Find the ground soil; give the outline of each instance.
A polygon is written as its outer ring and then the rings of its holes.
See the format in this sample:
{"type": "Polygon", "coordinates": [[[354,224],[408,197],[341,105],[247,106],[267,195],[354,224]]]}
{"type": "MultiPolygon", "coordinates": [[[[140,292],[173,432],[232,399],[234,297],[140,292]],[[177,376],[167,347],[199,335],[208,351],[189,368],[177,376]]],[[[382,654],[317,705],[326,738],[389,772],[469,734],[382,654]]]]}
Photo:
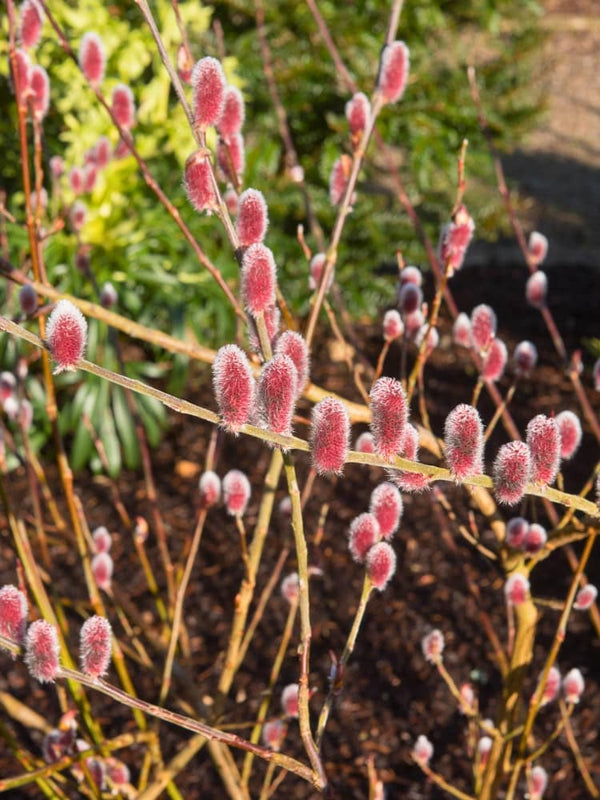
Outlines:
{"type": "MultiPolygon", "coordinates": [[[[325,764],[336,798],[367,798],[367,761],[371,755],[389,800],[446,797],[414,766],[409,753],[418,734],[426,734],[435,745],[433,767],[463,791],[472,792],[472,773],[466,722],[434,669],[422,658],[422,636],[436,626],[446,635],[445,665],[458,683],[472,681],[484,715],[494,718],[501,684],[484,621],[506,642],[506,619],[500,571],[459,535],[456,522],[473,524],[485,545],[496,547],[484,520],[472,510],[466,490],[443,486],[457,516],[449,520],[432,493],[405,496],[405,514],[394,544],[399,567],[388,589],[373,596],[322,746],[325,764]]],[[[600,157],[598,132],[598,16],[593,3],[553,0],[549,5],[549,121],[506,161],[509,179],[530,202],[521,203],[531,223],[551,236],[549,303],[570,352],[583,347],[585,368],[582,379],[596,415],[600,408],[600,393],[593,392],[587,339],[598,335],[600,228],[597,223],[600,157]],[[578,18],[596,23],[578,27],[578,18]]],[[[332,653],[341,653],[360,594],[363,573],[351,560],[345,543],[350,519],[368,508],[370,492],[384,477],[382,470],[349,465],[340,480],[317,479],[305,512],[310,562],[323,571],[312,583],[313,636],[310,681],[315,690],[311,705],[315,718],[326,691],[332,653]]],[[[538,313],[522,299],[527,272],[511,243],[503,247],[474,249],[467,266],[453,278],[452,288],[459,307],[469,312],[476,303],[491,302],[499,317],[499,333],[511,350],[526,337],[537,344],[541,358],[532,378],[521,383],[510,409],[521,432],[532,415],[579,409],[569,381],[538,313]]],[[[236,530],[221,508],[210,514],[186,603],[186,621],[193,655],[182,662],[205,700],[213,694],[231,621],[233,600],[243,574],[236,530]]],[[[173,414],[168,435],[153,454],[158,493],[173,556],[180,561],[197,515],[197,481],[211,432],[208,426],[173,414]]],[[[574,734],[594,782],[600,786],[600,638],[586,612],[573,615],[559,659],[561,671],[581,667],[587,687],[572,720],[574,734]]],[[[159,630],[131,539],[118,520],[106,480],[82,472],[75,479],[91,528],[104,523],[113,532],[116,594],[133,604],[136,631],[159,630]]],[[[223,721],[241,724],[253,719],[259,706],[286,617],[287,603],[275,592],[231,692],[223,721]]],[[[441,434],[446,413],[459,402],[468,402],[477,376],[465,351],[451,344],[449,319],[443,314],[441,343],[426,367],[427,403],[433,429],[441,434]]],[[[81,569],[72,541],[53,540],[52,588],[70,601],[71,640],[75,647],[80,616],[88,613],[81,569]]],[[[261,495],[260,483],[270,452],[250,438],[221,438],[217,470],[222,474],[234,466],[246,470],[253,481],[253,496],[245,521],[251,533],[261,495]]],[[[22,664],[1,656],[0,689],[34,708],[52,726],[61,714],[54,690],[32,684],[22,664]]],[[[564,734],[539,761],[550,775],[549,800],[575,800],[589,796],[564,734]]],[[[177,782],[186,800],[225,796],[207,753],[200,753],[177,782]]],[[[570,568],[561,552],[553,554],[533,573],[534,596],[559,602],[568,589],[570,568]]],[[[565,488],[578,492],[598,462],[598,445],[586,421],[580,454],[564,468],[565,488]]],[[[347,396],[359,399],[343,363],[332,363],[325,343],[313,367],[313,380],[347,396]]],[[[283,547],[293,544],[287,518],[276,514],[258,577],[258,592],[266,584],[283,547]]],[[[531,693],[558,622],[558,610],[540,605],[541,623],[525,694],[531,693]]],[[[128,710],[90,693],[95,712],[108,737],[135,728],[128,710]]],[[[129,513],[150,516],[143,481],[138,474],[124,473],[117,483],[129,513]]],[[[0,720],[22,749],[40,758],[42,733],[3,712],[0,720]]],[[[15,559],[5,519],[0,517],[0,582],[15,582],[15,559]]],[[[135,668],[135,687],[142,697],[156,700],[163,657],[156,655],[155,669],[135,668]]],[[[272,709],[278,714],[278,691],[297,678],[297,627],[277,684],[272,709]]],[[[374,365],[381,345],[379,328],[366,326],[357,332],[366,360],[374,365]]],[[[18,469],[8,480],[9,495],[31,515],[25,473],[18,469]]],[[[188,398],[212,406],[207,373],[192,372],[188,398]]],[[[164,759],[172,758],[189,736],[165,725],[161,727],[164,759]]],[[[559,713],[553,704],[541,713],[534,733],[539,742],[554,729],[559,713]]],[[[288,776],[275,797],[312,798],[306,784],[288,776]]],[[[18,774],[22,768],[4,743],[0,746],[0,777],[18,774]]],[[[296,723],[290,724],[285,751],[304,758],[296,723]]],[[[510,437],[499,426],[486,450],[488,471],[498,446],[510,437]]],[[[142,748],[132,747],[121,753],[137,779],[142,748]]],[[[385,374],[398,375],[400,348],[393,346],[385,363],[385,374]]],[[[526,502],[523,512],[546,523],[542,504],[526,502]]],[[[147,550],[162,585],[156,542],[151,536],[147,550]]],[[[588,571],[591,582],[600,582],[600,557],[595,554],[588,571]]],[[[484,391],[479,406],[488,421],[494,408],[484,391]]],[[[41,796],[36,788],[10,792],[13,798],[41,796]]],[[[308,474],[308,461],[298,458],[301,487],[308,474]]],[[[258,791],[265,767],[258,763],[252,789],[258,791]]],[[[72,781],[64,788],[69,798],[81,796],[72,781]]],[[[283,572],[296,568],[292,549],[283,572]]],[[[511,382],[511,373],[499,383],[504,394],[511,382]]],[[[115,615],[116,634],[127,638],[115,615]]],[[[50,467],[51,486],[57,487],[56,472],[50,467]]]]}

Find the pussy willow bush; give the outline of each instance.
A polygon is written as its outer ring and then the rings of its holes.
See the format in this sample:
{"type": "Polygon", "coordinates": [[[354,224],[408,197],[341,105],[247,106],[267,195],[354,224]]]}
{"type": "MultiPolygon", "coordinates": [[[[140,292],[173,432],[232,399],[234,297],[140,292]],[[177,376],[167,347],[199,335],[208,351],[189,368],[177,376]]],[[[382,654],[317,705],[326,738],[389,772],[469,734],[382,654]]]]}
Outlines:
{"type": "MultiPolygon", "coordinates": [[[[107,790],[134,796],[131,776],[111,751],[134,743],[135,737],[105,739],[84,690],[98,691],[132,709],[141,742],[151,742],[133,779],[144,782],[141,797],[180,796],[173,780],[204,744],[231,798],[249,798],[255,760],[267,762],[258,795],[265,799],[287,770],[325,794],[330,787],[321,749],[371,597],[391,590],[398,565],[393,537],[402,522],[404,493],[428,491],[448,520],[496,571],[500,599],[506,606],[506,643],[495,633],[489,637],[502,684],[494,719],[488,719],[472,684],[457,685],[444,663],[446,639],[438,628],[422,637],[422,658],[436,669],[464,718],[473,773],[468,795],[433,769],[434,747],[416,730],[410,756],[428,778],[453,797],[486,800],[527,790],[531,798],[542,798],[549,776],[541,761],[564,729],[582,778],[592,796],[599,794],[573,734],[572,717],[585,696],[584,664],[561,675],[557,665],[572,610],[589,612],[598,630],[597,590],[584,576],[598,531],[600,480],[595,471],[578,495],[563,491],[563,464],[576,456],[583,430],[576,414],[536,415],[520,433],[510,415],[511,397],[535,373],[536,345],[523,341],[511,356],[512,384],[503,398],[496,385],[508,366],[508,349],[498,336],[496,313],[486,304],[458,316],[451,291],[453,274],[461,268],[476,225],[465,203],[465,146],[458,148],[458,188],[430,262],[435,274],[434,296],[424,298],[421,271],[398,260],[394,308],[382,318],[382,348],[378,366],[356,377],[362,404],[336,396],[309,381],[309,354],[318,347],[320,311],[341,340],[332,296],[349,279],[344,224],[360,225],[363,184],[359,178],[379,116],[392,136],[394,115],[410,120],[410,97],[420,91],[419,75],[409,72],[409,46],[395,37],[402,2],[393,3],[389,24],[368,28],[385,45],[362,76],[370,98],[354,96],[347,111],[352,137],[338,118],[337,147],[326,171],[329,205],[323,217],[323,254],[315,254],[321,196],[304,240],[293,224],[286,247],[278,248],[286,229],[268,171],[261,172],[258,138],[255,173],[243,167],[240,128],[252,140],[253,116],[242,125],[238,94],[220,60],[185,52],[187,7],[179,30],[163,4],[154,18],[143,0],[136,2],[145,21],[131,35],[132,60],[124,41],[106,42],[107,65],[83,48],[78,57],[63,26],[74,22],[69,7],[27,0],[19,10],[9,1],[11,71],[16,94],[23,191],[4,214],[8,244],[0,264],[12,287],[0,325],[9,362],[0,378],[4,418],[0,498],[20,566],[15,582],[0,589],[0,642],[40,683],[66,682],[61,717],[47,732],[42,750],[48,769],[30,775],[37,761],[15,747],[25,774],[0,780],[0,788],[16,788],[34,780],[47,796],[61,796],[56,774],[66,769],[85,795],[107,790]],[[319,714],[311,719],[311,576],[323,572],[310,564],[302,512],[313,481],[327,474],[342,482],[347,463],[381,468],[367,508],[353,508],[347,546],[364,583],[343,651],[331,654],[329,676],[317,673],[319,714]],[[156,276],[142,249],[127,251],[133,263],[119,273],[97,257],[112,215],[110,181],[121,209],[124,241],[151,248],[155,227],[140,228],[134,204],[124,212],[135,163],[169,216],[169,233],[195,252],[202,265],[170,274],[174,296],[185,282],[190,306],[204,299],[204,282],[219,299],[202,325],[227,306],[238,322],[237,344],[231,326],[224,322],[217,352],[198,342],[162,334],[169,317],[159,311],[158,292],[138,296],[133,311],[122,298],[156,276]],[[219,728],[235,678],[262,612],[248,622],[280,477],[284,476],[287,495],[281,511],[291,519],[297,572],[287,574],[280,587],[289,609],[284,632],[249,736],[219,728]],[[208,514],[216,513],[221,491],[230,529],[238,536],[244,576],[232,602],[233,619],[224,657],[214,654],[218,684],[212,696],[196,693],[195,679],[179,663],[192,654],[184,603],[208,514]],[[115,511],[133,541],[152,603],[151,624],[131,626],[138,615],[111,555],[111,534],[101,526],[91,533],[71,470],[79,464],[84,413],[98,432],[93,446],[110,474],[120,444],[142,451],[148,519],[131,516],[112,486],[115,511]],[[150,440],[165,405],[213,426],[200,483],[197,523],[176,558],[162,518],[143,428],[128,421],[142,418],[150,440]],[[81,73],[121,135],[108,161],[96,134],[64,175],[45,152],[42,132],[56,86],[35,63],[54,36],[81,73]],[[444,432],[431,429],[427,412],[427,360],[440,343],[437,323],[448,308],[455,319],[452,347],[465,349],[478,375],[469,402],[448,410],[444,432]],[[213,404],[206,409],[153,387],[150,367],[126,364],[117,330],[157,348],[212,363],[213,404]],[[61,486],[67,501],[68,525],[57,508],[29,436],[34,418],[55,435],[61,486]],[[267,473],[248,477],[235,465],[218,464],[217,437],[250,437],[270,455],[267,473]],[[533,596],[530,575],[557,548],[568,548],[570,576],[566,596],[550,601],[533,596]],[[146,726],[149,715],[196,734],[164,771],[159,740],[146,726]],[[152,107],[162,97],[163,144],[179,165],[177,178],[155,183],[148,170],[157,155],[152,107]],[[26,465],[35,507],[31,516],[15,505],[7,488],[8,454],[26,465]],[[49,590],[63,538],[78,554],[69,599],[49,590]],[[298,680],[282,688],[280,713],[270,704],[299,614],[298,680]],[[276,268],[292,258],[311,298],[305,317],[294,318],[285,302],[297,285],[291,272],[276,268]],[[158,705],[135,697],[131,671],[141,665],[158,679],[158,705]],[[541,658],[533,651],[540,608],[556,612],[555,635],[541,658]],[[474,512],[459,519],[444,490],[446,483],[461,487],[474,512]],[[386,353],[397,340],[403,341],[400,375],[381,377],[386,353]],[[63,224],[76,243],[76,263],[51,263],[60,250],[63,224]],[[538,710],[551,702],[559,707],[550,737],[536,730],[538,710]],[[285,754],[287,731],[297,720],[304,751],[299,759],[285,754]],[[510,439],[494,455],[485,452],[487,437],[501,423],[510,439]],[[245,516],[253,490],[260,491],[258,522],[250,537],[245,516]],[[82,617],[79,671],[71,654],[73,619],[82,617]],[[301,497],[295,463],[306,453],[312,466],[301,497]],[[156,61],[160,52],[180,103],[171,116],[169,86],[156,61]],[[120,49],[133,72],[126,84],[110,60],[120,49]],[[197,713],[180,714],[166,707],[176,691],[197,713]],[[484,421],[476,405],[485,390],[498,410],[484,421]],[[213,263],[197,246],[215,237],[221,250],[213,263]],[[157,539],[157,563],[151,566],[144,549],[149,533],[157,539]],[[62,436],[77,428],[71,462],[65,456],[62,436]],[[56,408],[70,387],[74,399],[59,421],[56,408]],[[299,398],[313,404],[300,421],[293,416],[299,398]],[[350,421],[370,424],[355,445],[350,421]],[[40,501],[53,519],[53,537],[47,536],[40,501]],[[183,176],[186,199],[167,193],[183,176]],[[103,679],[113,667],[122,688],[103,679]],[[178,202],[192,227],[194,237],[180,220],[178,202]],[[428,450],[435,464],[421,462],[419,449],[428,450]],[[234,760],[229,748],[245,751],[244,762],[234,760]],[[74,196],[91,196],[91,210],[74,196]],[[70,281],[76,293],[60,300],[70,281]],[[25,205],[27,238],[20,229],[25,205]]],[[[540,310],[560,356],[568,355],[546,303],[546,237],[534,233],[527,242],[511,207],[508,211],[531,276],[525,290],[530,305],[540,310]]],[[[600,430],[581,384],[579,364],[573,359],[567,371],[589,426],[600,442],[600,430]]],[[[444,20],[431,6],[422,6],[423,18],[408,4],[407,28],[444,20]]],[[[291,179],[311,194],[302,154],[291,179]]],[[[371,769],[369,797],[384,797],[384,786],[371,769]]],[[[369,58],[375,46],[358,38],[355,46],[369,58]]],[[[284,562],[262,596],[268,603],[284,562]]],[[[311,137],[310,121],[298,137],[304,148],[311,137]]],[[[133,24],[133,9],[126,8],[121,19],[133,24]]],[[[475,74],[470,72],[471,90],[478,105],[475,74]]],[[[389,228],[388,253],[398,247],[389,228]]],[[[69,72],[56,84],[66,92],[69,72]]],[[[66,66],[54,51],[58,74],[66,66]]],[[[468,18],[471,5],[457,7],[468,18]]]]}

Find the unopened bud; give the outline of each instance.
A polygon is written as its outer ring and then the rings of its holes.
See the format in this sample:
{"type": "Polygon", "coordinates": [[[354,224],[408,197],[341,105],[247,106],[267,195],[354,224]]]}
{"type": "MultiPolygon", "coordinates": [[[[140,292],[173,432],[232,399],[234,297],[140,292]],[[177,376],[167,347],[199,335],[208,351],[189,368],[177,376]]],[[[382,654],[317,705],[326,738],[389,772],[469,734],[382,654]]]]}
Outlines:
{"type": "Polygon", "coordinates": [[[101,288],[100,293],[100,301],[102,306],[107,309],[114,307],[118,301],[118,295],[115,288],[111,282],[105,282],[101,288]]]}
{"type": "Polygon", "coordinates": [[[201,500],[203,508],[209,508],[219,502],[221,494],[221,482],[219,477],[213,470],[208,470],[203,472],[199,480],[199,488],[201,500]]]}
{"type": "Polygon", "coordinates": [[[432,664],[437,664],[441,662],[445,643],[443,634],[439,629],[435,629],[425,636],[422,641],[422,651],[426,661],[432,664]]]}
{"type": "Polygon", "coordinates": [[[245,252],[242,261],[241,277],[242,291],[247,309],[250,314],[255,316],[264,311],[275,303],[276,272],[276,266],[272,251],[263,245],[259,243],[251,245],[245,252]]]}
{"type": "Polygon", "coordinates": [[[74,167],[70,170],[69,177],[69,181],[72,191],[76,194],[82,193],[83,189],[84,181],[84,177],[83,170],[79,167],[74,167]]]}
{"type": "Polygon", "coordinates": [[[358,436],[355,443],[355,451],[363,453],[375,453],[375,448],[373,435],[369,432],[365,431],[358,436]]]}
{"type": "Polygon", "coordinates": [[[369,509],[370,513],[374,515],[379,524],[381,536],[385,539],[389,539],[397,531],[403,511],[403,504],[401,495],[395,485],[389,482],[384,482],[376,487],[371,495],[369,509]]]}
{"type": "Polygon", "coordinates": [[[105,552],[109,552],[112,546],[112,539],[111,535],[105,526],[98,526],[91,535],[94,543],[95,553],[105,552]]]}
{"type": "Polygon", "coordinates": [[[546,273],[540,270],[538,270],[529,277],[526,286],[526,298],[529,304],[535,308],[541,308],[545,307],[548,284],[546,273]]]}
{"type": "Polygon", "coordinates": [[[293,683],[286,686],[283,690],[281,696],[281,703],[283,711],[286,717],[293,718],[298,718],[299,713],[298,700],[299,686],[297,683],[293,683]]]}
{"type": "Polygon", "coordinates": [[[192,72],[193,103],[194,124],[204,131],[207,127],[216,125],[222,113],[225,100],[225,90],[226,82],[221,64],[216,58],[206,57],[199,60],[195,65],[192,72]]]}
{"type": "Polygon", "coordinates": [[[531,455],[531,481],[541,484],[550,484],[554,482],[559,468],[561,443],[560,432],[556,419],[540,414],[534,417],[528,424],[526,434],[526,439],[531,455]]]}
{"type": "Polygon", "coordinates": [[[59,672],[59,648],[58,635],[55,627],[45,620],[37,620],[30,625],[25,636],[25,653],[24,660],[31,675],[40,682],[54,682],[59,672]]]}
{"type": "Polygon", "coordinates": [[[471,315],[471,333],[473,343],[478,350],[482,352],[487,350],[496,334],[497,322],[496,314],[491,307],[485,304],[480,304],[473,309],[471,315]]]}
{"type": "Polygon", "coordinates": [[[543,706],[555,700],[560,690],[562,681],[560,673],[557,667],[553,666],[548,673],[545,686],[540,699],[540,704],[543,706]]]}
{"type": "Polygon", "coordinates": [[[263,742],[265,746],[276,752],[280,750],[287,732],[287,727],[286,723],[279,719],[275,719],[264,724],[262,735],[263,742]]]}
{"type": "Polygon", "coordinates": [[[331,471],[340,475],[347,457],[349,446],[350,422],[347,409],[339,399],[332,397],[326,397],[314,406],[312,411],[310,436],[312,464],[320,475],[331,471]]]}
{"type": "Polygon", "coordinates": [[[394,309],[390,309],[385,314],[383,320],[383,334],[386,341],[390,342],[397,338],[401,337],[404,331],[404,325],[399,313],[394,309]]]}
{"type": "Polygon", "coordinates": [[[87,329],[87,322],[82,313],[69,300],[60,300],[54,308],[47,321],[46,340],[51,355],[56,364],[55,374],[68,370],[73,370],[78,362],[83,356],[86,343],[87,329]]]}
{"type": "Polygon", "coordinates": [[[352,168],[352,159],[346,154],[344,154],[335,161],[331,171],[329,182],[329,191],[330,201],[333,206],[338,205],[344,196],[352,168]]]}
{"type": "Polygon", "coordinates": [[[260,191],[250,188],[243,192],[239,197],[238,214],[236,222],[236,229],[241,247],[246,247],[263,241],[268,227],[268,209],[263,195],[260,191]]]}
{"type": "Polygon", "coordinates": [[[112,641],[112,629],[108,620],[100,616],[92,616],[83,623],[80,633],[80,661],[82,671],[94,678],[99,678],[106,674],[110,662],[112,641]]]}
{"type": "Polygon", "coordinates": [[[547,533],[544,527],[536,523],[530,525],[525,534],[523,545],[523,549],[530,554],[535,554],[541,551],[547,542],[547,533]]]}
{"type": "Polygon", "coordinates": [[[281,583],[281,592],[284,598],[291,604],[296,602],[299,597],[299,578],[298,573],[294,572],[286,576],[281,583]]]}
{"type": "Polygon", "coordinates": [[[371,513],[363,513],[354,518],[349,529],[349,549],[354,560],[358,563],[364,563],[369,551],[380,540],[380,527],[376,517],[371,513]]]}
{"type": "Polygon", "coordinates": [[[426,736],[420,735],[417,739],[412,751],[412,757],[418,764],[428,765],[433,755],[434,750],[432,744],[426,736]]]}
{"type": "Polygon", "coordinates": [[[537,349],[532,342],[525,340],[518,344],[514,351],[513,358],[516,376],[522,376],[527,377],[536,365],[538,357],[537,349]]]}
{"type": "Polygon", "coordinates": [[[421,308],[422,298],[422,291],[416,284],[408,282],[400,287],[398,299],[400,309],[403,315],[407,315],[412,314],[421,308]]]}
{"type": "MultiPolygon", "coordinates": [[[[319,288],[326,260],[326,255],[323,253],[317,253],[312,257],[309,269],[310,273],[309,280],[309,288],[314,291],[319,288]]],[[[327,293],[330,289],[334,279],[335,271],[331,269],[327,284],[326,291],[327,293]]]]}
{"type": "Polygon", "coordinates": [[[83,192],[88,193],[92,192],[96,183],[98,171],[95,163],[90,163],[85,166],[83,173],[84,174],[83,187],[83,192]]]}
{"type": "Polygon", "coordinates": [[[524,603],[528,598],[530,586],[527,578],[523,575],[519,573],[514,573],[506,581],[504,589],[507,602],[511,605],[518,605],[524,603]]]}
{"type": "Polygon", "coordinates": [[[598,589],[593,584],[588,584],[579,590],[575,599],[573,607],[578,610],[589,610],[596,600],[598,593],[598,589]]]}
{"type": "Polygon", "coordinates": [[[243,136],[240,132],[232,135],[227,143],[223,141],[219,141],[217,148],[217,160],[220,168],[224,175],[229,178],[232,182],[239,181],[244,171],[245,163],[245,148],[243,136]]]}
{"type": "Polygon", "coordinates": [[[422,287],[422,275],[421,271],[417,266],[410,265],[403,268],[400,273],[399,279],[400,287],[408,283],[412,283],[418,287],[422,287]]]}
{"type": "Polygon", "coordinates": [[[130,771],[125,763],[112,757],[105,760],[105,763],[107,775],[110,781],[114,786],[119,787],[124,786],[130,782],[130,771]]]}
{"type": "Polygon", "coordinates": [[[292,419],[297,392],[297,370],[291,358],[286,355],[276,355],[264,365],[260,377],[258,387],[261,421],[265,428],[281,435],[291,436],[292,430],[292,419]]]}
{"type": "Polygon", "coordinates": [[[445,437],[446,459],[450,470],[455,480],[460,481],[469,475],[477,474],[483,472],[483,426],[478,410],[471,406],[466,404],[461,404],[451,411],[445,422],[445,437]]]}
{"type": "Polygon", "coordinates": [[[229,141],[233,135],[239,133],[244,122],[245,110],[243,97],[241,92],[237,87],[229,85],[225,88],[223,106],[221,114],[216,125],[217,130],[222,139],[229,141]]]}
{"type": "Polygon", "coordinates": [[[109,163],[112,153],[112,149],[110,141],[106,136],[101,136],[97,142],[94,149],[96,158],[96,162],[98,169],[104,169],[109,163]]]}
{"type": "Polygon", "coordinates": [[[91,564],[91,570],[98,587],[104,591],[109,592],[111,588],[111,584],[114,567],[112,557],[106,552],[100,552],[93,557],[91,564]]]}
{"type": "Polygon", "coordinates": [[[582,436],[582,430],[580,421],[577,415],[571,411],[567,410],[557,415],[556,420],[559,430],[561,446],[560,453],[561,458],[567,460],[573,457],[580,444],[582,436]]]}
{"type": "Polygon", "coordinates": [[[470,348],[472,344],[471,327],[471,323],[469,318],[466,313],[462,312],[456,318],[453,327],[453,339],[454,343],[466,348],[470,348]]]}
{"type": "Polygon", "coordinates": [[[28,316],[34,313],[38,307],[38,300],[37,293],[30,284],[24,284],[19,291],[19,302],[22,312],[28,316]]]}
{"type": "Polygon", "coordinates": [[[531,471],[531,458],[529,447],[523,441],[513,441],[502,446],[497,455],[493,468],[493,474],[494,492],[497,500],[501,503],[513,505],[520,501],[524,495],[526,486],[530,479],[531,471]]]}
{"type": "Polygon", "coordinates": [[[118,84],[114,89],[112,95],[112,114],[117,123],[123,128],[128,130],[134,126],[136,110],[133,93],[129,86],[122,84],[118,84]]]}
{"type": "Polygon", "coordinates": [[[217,352],[212,366],[213,374],[213,386],[223,426],[232,433],[237,433],[241,427],[247,423],[254,409],[255,403],[255,382],[251,367],[246,355],[237,345],[229,344],[221,347],[217,352]]]}
{"type": "Polygon", "coordinates": [[[99,35],[94,32],[87,32],[83,37],[80,44],[79,53],[79,65],[85,77],[91,85],[97,87],[102,81],[104,76],[106,61],[106,57],[103,42],[99,35]]]}
{"type": "Polygon", "coordinates": [[[523,517],[517,517],[510,519],[506,526],[506,544],[513,549],[519,550],[524,548],[525,544],[525,538],[529,529],[529,523],[523,517]]]}
{"type": "Polygon", "coordinates": [[[87,215],[87,206],[80,200],[76,200],[71,207],[69,213],[69,220],[74,231],[79,232],[85,224],[87,215]]]}
{"type": "Polygon", "coordinates": [[[574,668],[567,673],[563,680],[562,686],[566,701],[569,703],[578,703],[586,685],[580,669],[574,668]]]}
{"type": "Polygon", "coordinates": [[[177,69],[178,75],[182,82],[190,84],[191,80],[193,65],[189,51],[184,44],[180,44],[177,51],[177,69]]]}
{"type": "Polygon", "coordinates": [[[386,377],[377,380],[370,390],[370,404],[372,417],[371,424],[371,430],[373,434],[376,452],[387,460],[392,460],[400,451],[408,418],[408,406],[405,392],[400,382],[392,378],[386,377]]]}
{"type": "Polygon", "coordinates": [[[534,766],[530,773],[528,782],[529,796],[530,800],[541,800],[546,789],[548,781],[547,771],[542,766],[534,766]]]}
{"type": "Polygon", "coordinates": [[[251,494],[251,488],[250,483],[247,477],[242,471],[234,469],[229,471],[224,477],[222,483],[223,500],[227,511],[231,516],[237,516],[241,517],[245,513],[251,494]]]}
{"type": "Polygon", "coordinates": [[[56,180],[61,177],[64,172],[64,161],[62,157],[58,155],[55,155],[50,158],[49,164],[52,178],[56,180]]]}
{"type": "Polygon", "coordinates": [[[544,235],[534,230],[530,235],[528,246],[529,254],[530,258],[536,267],[545,260],[548,250],[548,240],[544,235]]]}
{"type": "Polygon", "coordinates": [[[369,549],[366,559],[366,568],[367,574],[374,587],[381,591],[384,589],[396,570],[396,556],[391,546],[386,542],[379,542],[369,549]]]}
{"type": "Polygon", "coordinates": [[[394,41],[385,47],[382,54],[379,74],[377,82],[377,87],[381,93],[386,103],[394,103],[400,100],[405,90],[409,71],[409,49],[403,41],[394,41]]]}
{"type": "Polygon", "coordinates": [[[28,605],[26,597],[19,589],[13,585],[5,585],[0,590],[0,634],[18,643],[22,643],[25,636],[26,623],[28,612],[28,605]]]}
{"type": "Polygon", "coordinates": [[[207,152],[200,149],[187,158],[184,171],[184,187],[189,201],[198,212],[206,211],[211,213],[219,208],[213,184],[211,163],[207,152]]]}

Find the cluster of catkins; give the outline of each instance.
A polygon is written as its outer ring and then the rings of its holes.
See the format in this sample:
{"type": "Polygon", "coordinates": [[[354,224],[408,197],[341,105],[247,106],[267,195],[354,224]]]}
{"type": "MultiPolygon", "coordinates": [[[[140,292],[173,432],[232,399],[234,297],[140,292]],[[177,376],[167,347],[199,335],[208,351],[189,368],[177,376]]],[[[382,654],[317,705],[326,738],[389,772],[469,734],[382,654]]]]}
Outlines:
{"type": "Polygon", "coordinates": [[[403,504],[400,492],[394,484],[386,482],[376,487],[372,493],[368,512],[359,514],[352,522],[349,529],[349,548],[353,558],[359,564],[365,564],[367,575],[375,588],[383,590],[394,573],[396,565],[396,556],[389,542],[398,528],[403,509],[403,504]]]}
{"type": "Polygon", "coordinates": [[[201,476],[199,482],[199,488],[202,507],[207,509],[216,505],[222,498],[227,511],[231,516],[242,517],[247,509],[251,494],[251,484],[245,473],[237,469],[233,469],[228,472],[221,481],[217,473],[211,470],[206,470],[201,476]]]}
{"type": "MultiPolygon", "coordinates": [[[[42,618],[27,625],[28,605],[25,594],[13,585],[4,585],[0,591],[0,634],[16,644],[24,647],[24,659],[31,675],[41,682],[53,682],[61,673],[59,658],[60,649],[57,628],[42,618]]],[[[80,661],[82,671],[93,678],[100,678],[107,672],[111,657],[112,631],[110,624],[104,617],[94,616],[87,619],[81,627],[80,636],[80,661]]]]}

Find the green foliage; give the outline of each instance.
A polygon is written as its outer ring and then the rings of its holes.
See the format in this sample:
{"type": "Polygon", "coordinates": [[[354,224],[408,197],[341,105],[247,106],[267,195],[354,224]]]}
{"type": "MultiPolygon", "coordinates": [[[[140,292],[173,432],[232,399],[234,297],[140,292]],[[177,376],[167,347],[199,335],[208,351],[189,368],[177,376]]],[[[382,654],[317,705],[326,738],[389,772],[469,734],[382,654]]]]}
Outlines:
{"type": "MultiPolygon", "coordinates": [[[[482,234],[497,229],[497,202],[478,187],[495,183],[466,80],[466,64],[476,65],[484,102],[499,145],[508,147],[531,120],[539,99],[530,84],[537,43],[538,2],[511,0],[422,0],[405,3],[399,33],[411,50],[411,75],[403,102],[384,109],[378,126],[427,231],[434,241],[454,202],[457,155],[463,138],[469,138],[467,202],[482,234]]],[[[91,246],[90,263],[96,287],[110,280],[118,291],[120,312],[147,325],[183,336],[189,328],[202,343],[217,344],[233,337],[234,318],[215,282],[198,262],[173,221],[144,182],[133,156],[111,161],[85,199],[89,216],[79,238],[68,225],[45,243],[44,257],[50,281],[61,290],[96,301],[94,282],[75,268],[75,254],[81,243],[91,246]]],[[[152,38],[135,5],[124,0],[105,5],[93,0],[53,0],[50,7],[76,53],[83,33],[93,30],[101,36],[109,58],[102,90],[108,101],[117,82],[131,85],[138,110],[134,139],[152,174],[213,262],[233,286],[237,280],[237,265],[221,227],[214,219],[194,213],[181,187],[182,168],[195,143],[152,38]]],[[[209,27],[213,16],[223,25],[227,78],[242,87],[247,101],[245,186],[257,187],[266,195],[271,221],[267,242],[277,257],[283,294],[296,312],[305,313],[309,302],[307,264],[296,239],[298,225],[304,225],[310,247],[318,249],[307,228],[304,198],[283,167],[285,155],[263,70],[251,0],[220,0],[210,9],[190,0],[179,5],[195,57],[220,54],[209,27]]],[[[286,110],[314,212],[327,237],[336,217],[328,198],[329,173],[337,156],[351,149],[343,110],[349,95],[340,80],[307,5],[275,0],[266,4],[267,30],[278,89],[286,110]]],[[[396,249],[401,248],[407,261],[424,264],[424,251],[398,201],[385,162],[373,144],[359,182],[359,198],[339,249],[337,271],[350,312],[372,314],[393,301],[396,249]]],[[[43,159],[46,185],[50,192],[49,158],[61,154],[68,169],[84,164],[85,152],[106,135],[115,147],[119,138],[109,119],[47,23],[35,58],[50,72],[52,105],[44,127],[43,159]]],[[[139,462],[131,412],[120,389],[105,387],[88,375],[77,388],[73,376],[63,376],[62,430],[71,434],[74,466],[97,462],[89,432],[78,423],[84,410],[103,439],[110,441],[111,472],[139,462]]],[[[319,4],[341,56],[359,88],[369,94],[373,88],[388,11],[376,0],[351,4],[324,2],[319,4]]],[[[19,219],[23,210],[15,109],[4,80],[0,92],[10,111],[0,122],[0,141],[5,157],[4,183],[10,209],[19,219]]],[[[168,51],[174,61],[181,38],[169,0],[157,0],[151,5],[168,51]]],[[[107,366],[117,365],[115,344],[101,324],[90,323],[91,355],[107,366]]],[[[125,355],[128,373],[142,376],[162,354],[148,350],[125,355]]],[[[10,258],[21,265],[29,247],[22,228],[9,224],[10,258]]],[[[51,210],[65,216],[74,198],[65,175],[51,197],[51,210]]],[[[161,427],[158,412],[143,397],[135,402],[151,438],[161,427]]],[[[181,358],[157,368],[171,388],[181,388],[185,364],[181,358]]],[[[7,72],[7,34],[0,42],[0,70],[7,72]]]]}

